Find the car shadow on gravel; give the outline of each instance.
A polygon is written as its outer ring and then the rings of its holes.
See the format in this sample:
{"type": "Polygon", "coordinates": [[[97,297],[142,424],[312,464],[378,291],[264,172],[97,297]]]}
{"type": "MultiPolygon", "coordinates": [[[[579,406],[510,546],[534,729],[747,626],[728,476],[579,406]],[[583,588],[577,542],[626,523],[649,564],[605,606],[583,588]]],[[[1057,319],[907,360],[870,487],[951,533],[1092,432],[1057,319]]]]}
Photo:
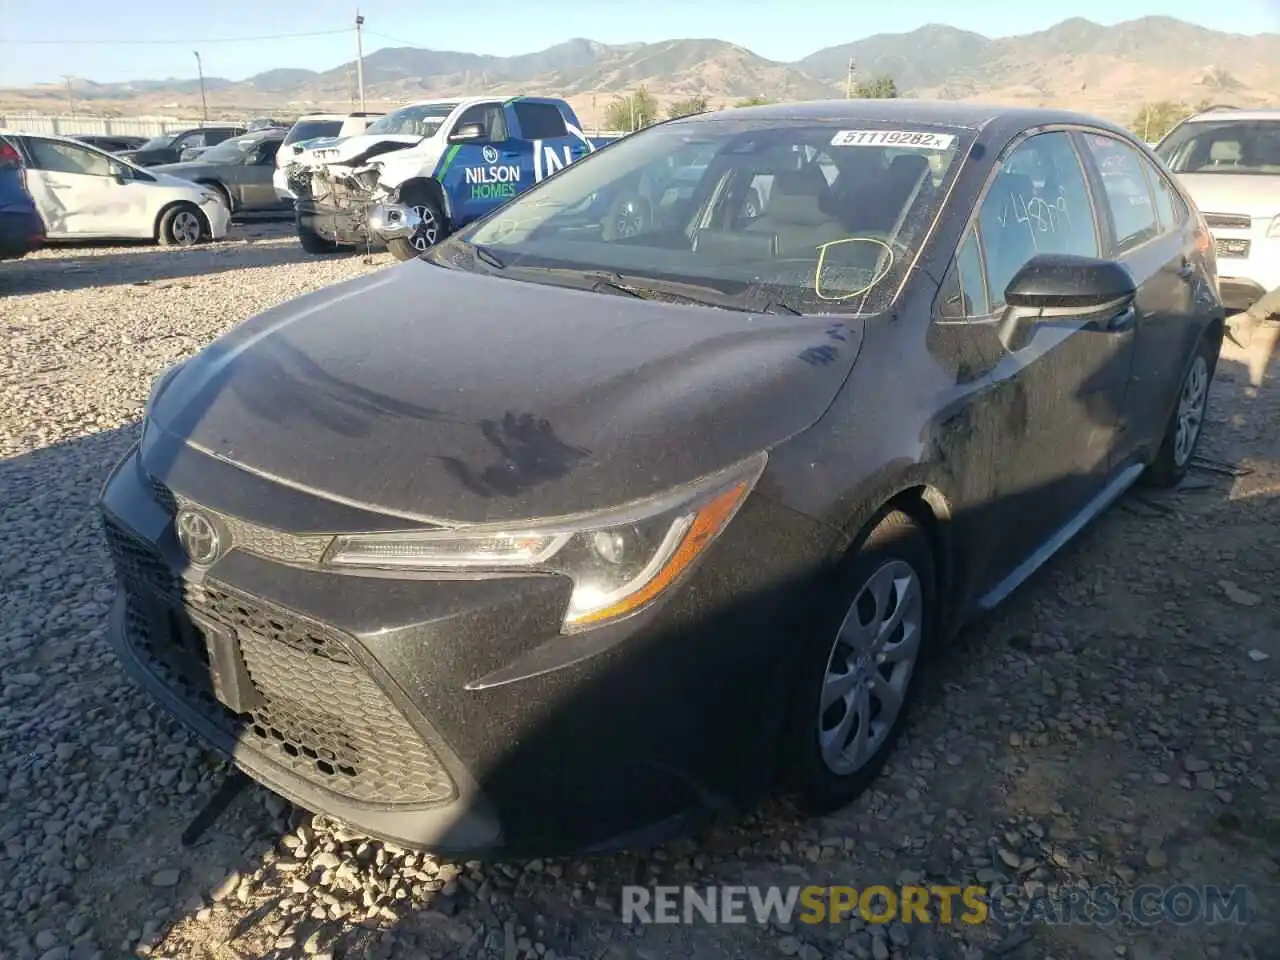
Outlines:
{"type": "MultiPolygon", "coordinates": [[[[779,794],[751,813],[661,845],[613,855],[458,863],[403,851],[313,818],[254,785],[189,849],[178,838],[211,794],[226,766],[123,679],[105,638],[109,561],[93,504],[102,480],[137,436],[137,427],[108,431],[0,462],[0,603],[7,629],[39,643],[3,682],[5,719],[16,749],[7,760],[4,841],[13,842],[23,824],[45,824],[39,843],[22,843],[21,906],[30,934],[52,928],[56,945],[80,937],[79,957],[98,947],[166,956],[505,957],[679,958],[690,957],[968,957],[1119,956],[1167,960],[1268,957],[1280,908],[1275,861],[1280,815],[1271,789],[1280,777],[1276,555],[1280,556],[1280,487],[1260,484],[1259,446],[1279,425],[1274,375],[1254,377],[1244,359],[1222,360],[1205,460],[1181,491],[1133,491],[1036,575],[999,610],[967,627],[924,680],[916,712],[880,781],[854,804],[825,818],[805,819],[779,794]],[[616,914],[623,884],[982,884],[1049,885],[1080,881],[1128,890],[1145,883],[1246,885],[1261,920],[1248,926],[928,925],[623,925],[616,914]],[[65,762],[57,730],[111,716],[106,700],[127,704],[85,757],[82,781],[109,798],[91,813],[48,820],[65,800],[44,793],[42,771],[65,762]],[[74,594],[97,625],[77,633],[68,604],[25,616],[59,575],[59,558],[69,551],[88,551],[105,575],[74,594]],[[61,705],[52,717],[37,695],[42,681],[73,657],[95,668],[56,687],[61,705]],[[92,934],[72,934],[71,919],[91,915],[92,934]],[[1258,468],[1247,476],[1228,468],[1252,456],[1258,468]]],[[[545,758],[582,737],[611,734],[573,728],[569,719],[627,704],[646,668],[625,652],[567,709],[550,713],[488,776],[515,781],[546,776],[545,758]]],[[[735,630],[776,612],[779,597],[754,595],[675,636],[654,638],[654,646],[685,644],[701,630],[735,630]]],[[[1008,500],[985,509],[1019,509],[1008,500]]]]}
{"type": "Polygon", "coordinates": [[[250,269],[262,269],[320,260],[317,256],[304,252],[295,240],[250,241],[208,244],[186,249],[157,249],[153,246],[143,246],[136,250],[120,248],[113,244],[108,251],[72,257],[44,258],[34,257],[0,264],[0,298],[55,291],[88,290],[116,285],[155,286],[180,286],[185,279],[250,269]]]}

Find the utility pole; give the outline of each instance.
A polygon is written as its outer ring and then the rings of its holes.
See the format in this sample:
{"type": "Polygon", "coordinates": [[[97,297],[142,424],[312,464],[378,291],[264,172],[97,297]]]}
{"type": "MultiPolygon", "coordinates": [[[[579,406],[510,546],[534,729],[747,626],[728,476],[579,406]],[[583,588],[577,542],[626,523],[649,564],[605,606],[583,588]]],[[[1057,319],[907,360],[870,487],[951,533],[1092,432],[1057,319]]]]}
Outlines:
{"type": "Polygon", "coordinates": [[[69,75],[62,75],[66,85],[69,108],[69,114],[73,119],[75,116],[75,104],[72,81],[73,78],[69,75]]]}
{"type": "Polygon", "coordinates": [[[202,107],[202,123],[208,124],[208,115],[206,94],[201,57],[199,51],[193,51],[197,63],[200,87],[202,107]]]}
{"type": "Polygon", "coordinates": [[[848,67],[846,93],[846,99],[853,99],[855,69],[856,65],[855,60],[852,56],[849,60],[848,67]]]}
{"type": "Polygon", "coordinates": [[[361,112],[366,112],[366,104],[363,69],[362,34],[362,29],[364,22],[364,18],[357,9],[355,20],[357,47],[357,81],[361,112]]]}

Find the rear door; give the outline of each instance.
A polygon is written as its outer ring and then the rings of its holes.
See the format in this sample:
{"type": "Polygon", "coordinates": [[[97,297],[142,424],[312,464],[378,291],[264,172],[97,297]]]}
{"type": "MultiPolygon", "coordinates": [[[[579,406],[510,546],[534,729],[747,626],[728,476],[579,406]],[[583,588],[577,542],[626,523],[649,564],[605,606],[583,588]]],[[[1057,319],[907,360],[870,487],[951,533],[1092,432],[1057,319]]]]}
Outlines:
{"type": "Polygon", "coordinates": [[[989,475],[973,488],[988,490],[991,509],[980,534],[991,541],[983,572],[973,572],[983,590],[1004,582],[1104,489],[1131,357],[1132,332],[1105,330],[1097,318],[1063,319],[1030,327],[1020,339],[1007,341],[1001,332],[1006,308],[1003,294],[1015,274],[1037,254],[1056,253],[1098,257],[1107,241],[1072,133],[1061,129],[1035,133],[1007,150],[987,187],[942,288],[936,327],[949,355],[960,359],[960,380],[969,389],[968,429],[981,441],[989,475]]]}
{"type": "Polygon", "coordinates": [[[1200,255],[1189,211],[1158,169],[1136,147],[1113,135],[1091,131],[1079,135],[1097,204],[1104,213],[1108,241],[1104,254],[1126,264],[1138,285],[1134,322],[1134,357],[1125,394],[1121,427],[1113,454],[1113,464],[1119,468],[1162,437],[1173,394],[1181,380],[1180,364],[1186,356],[1188,338],[1194,330],[1196,284],[1204,282],[1203,269],[1196,266],[1200,255]]]}
{"type": "Polygon", "coordinates": [[[20,141],[28,160],[28,187],[45,222],[48,234],[53,237],[92,236],[139,236],[139,227],[133,208],[137,184],[118,184],[112,175],[112,160],[106,155],[83,145],[35,136],[23,136],[20,141]]]}

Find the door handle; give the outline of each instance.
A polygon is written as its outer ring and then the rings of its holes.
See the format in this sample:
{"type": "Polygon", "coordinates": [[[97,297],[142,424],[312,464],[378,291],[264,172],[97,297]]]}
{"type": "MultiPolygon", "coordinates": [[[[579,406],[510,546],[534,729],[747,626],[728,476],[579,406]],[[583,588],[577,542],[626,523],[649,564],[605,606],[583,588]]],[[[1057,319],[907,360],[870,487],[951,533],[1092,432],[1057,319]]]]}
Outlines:
{"type": "Polygon", "coordinates": [[[1134,325],[1136,318],[1136,308],[1131,304],[1122,311],[1111,318],[1107,323],[1105,329],[1110,332],[1123,332],[1131,329],[1134,325]]]}
{"type": "Polygon", "coordinates": [[[1195,271],[1194,263],[1184,260],[1182,265],[1177,271],[1177,276],[1181,279],[1190,281],[1193,278],[1195,271]]]}

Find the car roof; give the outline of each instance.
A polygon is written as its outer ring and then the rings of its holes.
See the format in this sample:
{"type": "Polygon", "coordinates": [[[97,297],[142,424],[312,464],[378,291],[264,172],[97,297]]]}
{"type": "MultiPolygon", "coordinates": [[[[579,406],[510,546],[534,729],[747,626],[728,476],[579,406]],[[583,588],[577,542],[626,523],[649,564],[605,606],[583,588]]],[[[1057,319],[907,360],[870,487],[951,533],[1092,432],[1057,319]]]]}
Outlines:
{"type": "Polygon", "coordinates": [[[850,123],[864,121],[945,126],[977,132],[997,123],[1012,129],[1058,123],[1093,126],[1132,135],[1109,122],[1091,115],[1051,108],[1027,107],[956,101],[893,98],[889,99],[835,99],[744,107],[695,115],[672,122],[679,123],[703,120],[741,119],[816,121],[850,123]]]}
{"type": "Polygon", "coordinates": [[[1229,107],[1220,107],[1200,113],[1188,118],[1183,122],[1188,123],[1208,122],[1222,120],[1241,120],[1246,121],[1269,120],[1280,120],[1280,108],[1240,109],[1229,107]]]}

